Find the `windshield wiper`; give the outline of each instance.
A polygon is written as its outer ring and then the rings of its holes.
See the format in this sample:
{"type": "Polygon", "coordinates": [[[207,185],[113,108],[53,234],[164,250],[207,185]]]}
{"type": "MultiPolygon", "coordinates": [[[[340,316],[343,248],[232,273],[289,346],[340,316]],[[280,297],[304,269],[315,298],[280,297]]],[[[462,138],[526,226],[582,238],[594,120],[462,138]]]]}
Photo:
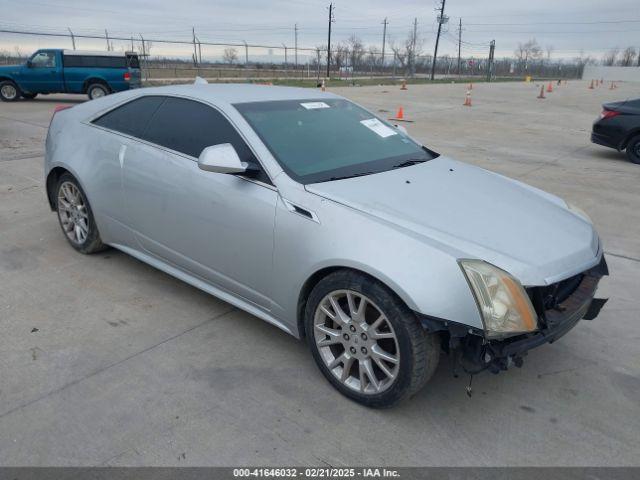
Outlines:
{"type": "Polygon", "coordinates": [[[364,176],[376,173],[378,172],[375,172],[370,171],[368,172],[361,172],[343,176],[330,177],[327,181],[333,181],[338,180],[347,179],[355,177],[364,176]]]}
{"type": "Polygon", "coordinates": [[[394,169],[406,167],[426,162],[428,160],[426,159],[410,159],[393,166],[392,168],[394,169]]]}

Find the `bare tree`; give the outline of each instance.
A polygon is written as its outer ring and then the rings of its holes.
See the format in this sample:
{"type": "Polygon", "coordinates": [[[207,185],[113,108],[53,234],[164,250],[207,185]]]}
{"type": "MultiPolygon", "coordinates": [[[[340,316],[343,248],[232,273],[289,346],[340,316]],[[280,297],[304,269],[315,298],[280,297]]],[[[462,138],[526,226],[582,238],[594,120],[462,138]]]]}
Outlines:
{"type": "Polygon", "coordinates": [[[342,43],[338,43],[335,47],[335,51],[332,52],[332,56],[333,62],[338,70],[342,69],[348,61],[349,53],[349,48],[347,44],[342,43]]]}
{"type": "Polygon", "coordinates": [[[383,61],[380,50],[375,46],[369,46],[367,55],[366,59],[366,63],[371,69],[375,69],[382,65],[383,61]]]}
{"type": "Polygon", "coordinates": [[[547,62],[550,62],[552,54],[555,49],[553,45],[548,45],[545,47],[546,53],[546,58],[547,62]]]}
{"type": "Polygon", "coordinates": [[[15,56],[19,59],[21,59],[23,57],[20,46],[16,46],[18,45],[14,46],[14,50],[15,56]]]}
{"type": "Polygon", "coordinates": [[[349,62],[354,71],[358,69],[366,52],[364,45],[360,39],[355,35],[351,35],[346,43],[348,50],[349,62]]]}
{"type": "Polygon", "coordinates": [[[611,66],[615,65],[619,52],[619,48],[615,48],[604,54],[602,61],[603,65],[607,66],[611,66]]]}
{"type": "Polygon", "coordinates": [[[394,56],[398,63],[401,69],[405,69],[407,62],[407,55],[406,51],[403,46],[397,44],[392,40],[390,40],[390,48],[394,54],[394,56]]]}
{"type": "Polygon", "coordinates": [[[632,66],[634,62],[634,60],[636,56],[636,51],[634,47],[627,47],[622,53],[620,63],[621,66],[632,66]]]}
{"type": "Polygon", "coordinates": [[[525,70],[528,69],[529,63],[531,61],[540,59],[542,56],[542,50],[535,38],[533,38],[523,44],[519,42],[517,47],[514,53],[516,57],[520,64],[524,66],[525,70]]]}
{"type": "Polygon", "coordinates": [[[223,56],[223,61],[226,63],[230,64],[230,65],[235,63],[236,62],[238,58],[238,54],[236,49],[231,47],[224,49],[223,56]]]}

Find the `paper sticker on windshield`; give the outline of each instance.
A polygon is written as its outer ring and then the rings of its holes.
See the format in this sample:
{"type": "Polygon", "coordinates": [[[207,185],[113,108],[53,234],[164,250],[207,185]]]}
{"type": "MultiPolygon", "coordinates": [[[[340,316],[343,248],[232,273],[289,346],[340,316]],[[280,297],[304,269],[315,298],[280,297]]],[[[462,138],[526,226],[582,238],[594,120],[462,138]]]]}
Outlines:
{"type": "Polygon", "coordinates": [[[301,103],[301,107],[302,106],[306,109],[310,110],[311,109],[319,109],[330,108],[330,106],[324,102],[307,102],[305,103],[301,103]]]}
{"type": "Polygon", "coordinates": [[[391,128],[387,126],[377,119],[375,118],[369,119],[360,121],[360,123],[374,132],[381,137],[384,138],[394,135],[399,134],[391,128]]]}

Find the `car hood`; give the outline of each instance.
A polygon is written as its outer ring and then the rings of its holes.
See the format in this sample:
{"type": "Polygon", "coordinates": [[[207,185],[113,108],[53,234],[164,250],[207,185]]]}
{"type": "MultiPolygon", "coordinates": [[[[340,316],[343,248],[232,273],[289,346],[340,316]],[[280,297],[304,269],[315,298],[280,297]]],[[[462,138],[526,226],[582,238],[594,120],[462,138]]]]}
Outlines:
{"type": "Polygon", "coordinates": [[[564,200],[522,183],[488,171],[441,156],[425,163],[381,173],[348,179],[307,185],[307,191],[360,211],[413,235],[419,235],[427,242],[460,258],[478,258],[489,262],[511,273],[525,285],[543,285],[553,283],[591,267],[599,261],[599,239],[590,221],[567,209],[564,200]]]}

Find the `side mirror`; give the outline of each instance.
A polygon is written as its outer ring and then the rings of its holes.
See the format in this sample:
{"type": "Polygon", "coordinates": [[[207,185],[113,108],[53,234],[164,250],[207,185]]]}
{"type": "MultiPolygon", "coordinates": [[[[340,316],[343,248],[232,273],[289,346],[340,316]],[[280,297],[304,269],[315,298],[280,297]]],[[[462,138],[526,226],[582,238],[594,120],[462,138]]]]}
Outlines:
{"type": "Polygon", "coordinates": [[[229,143],[216,145],[207,147],[201,153],[198,160],[198,166],[201,170],[218,173],[231,174],[245,173],[248,168],[248,164],[241,161],[234,147],[229,143]]]}
{"type": "Polygon", "coordinates": [[[27,68],[32,68],[33,66],[33,64],[31,60],[27,60],[26,64],[27,68]]]}

